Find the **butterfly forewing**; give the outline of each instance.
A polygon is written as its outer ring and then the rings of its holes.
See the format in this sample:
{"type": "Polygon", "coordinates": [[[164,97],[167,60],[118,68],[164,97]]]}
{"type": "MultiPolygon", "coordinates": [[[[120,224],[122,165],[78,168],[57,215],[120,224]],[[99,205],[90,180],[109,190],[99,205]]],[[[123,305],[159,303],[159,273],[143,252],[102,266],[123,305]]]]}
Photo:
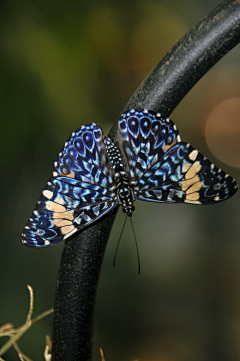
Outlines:
{"type": "Polygon", "coordinates": [[[126,160],[126,165],[129,171],[130,177],[132,182],[137,181],[141,178],[143,174],[161,158],[169,148],[181,140],[176,125],[169,119],[163,118],[161,114],[146,110],[142,111],[136,111],[132,110],[126,114],[122,114],[118,123],[118,139],[121,150],[126,160]]]}
{"type": "Polygon", "coordinates": [[[54,176],[64,176],[80,180],[91,183],[102,185],[103,187],[110,188],[113,183],[113,179],[114,175],[109,162],[103,140],[103,136],[102,129],[96,124],[90,123],[83,126],[77,130],[69,137],[60,153],[58,158],[54,164],[55,166],[54,176]]]}
{"type": "Polygon", "coordinates": [[[113,208],[117,206],[116,195],[114,188],[113,173],[108,160],[104,144],[102,131],[100,127],[93,123],[84,126],[80,128],[69,137],[56,162],[53,176],[48,183],[41,196],[32,215],[24,229],[22,240],[24,244],[36,247],[42,247],[55,244],[61,241],[101,217],[113,208]]]}

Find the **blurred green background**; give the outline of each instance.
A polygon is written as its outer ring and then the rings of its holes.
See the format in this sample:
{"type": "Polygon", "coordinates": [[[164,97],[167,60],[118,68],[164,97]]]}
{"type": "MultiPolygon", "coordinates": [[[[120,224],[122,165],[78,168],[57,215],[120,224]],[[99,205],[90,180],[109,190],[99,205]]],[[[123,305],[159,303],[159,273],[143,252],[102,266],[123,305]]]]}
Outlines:
{"type": "MultiPolygon", "coordinates": [[[[124,106],[138,85],[165,53],[193,26],[219,2],[214,0],[150,0],[34,1],[9,0],[0,2],[0,87],[1,167],[0,188],[1,192],[0,325],[10,321],[18,328],[25,320],[29,302],[27,283],[35,289],[35,315],[53,306],[57,274],[63,245],[45,249],[32,249],[21,245],[21,233],[53,169],[53,162],[67,137],[82,124],[93,121],[101,125],[105,133],[109,131],[124,106]]],[[[239,192],[231,199],[218,205],[204,206],[154,204],[137,201],[133,220],[141,258],[141,275],[137,275],[137,259],[133,235],[129,222],[124,232],[115,269],[112,264],[117,241],[123,225],[124,215],[119,211],[107,248],[101,275],[96,308],[94,360],[100,360],[99,347],[103,348],[106,360],[175,361],[240,361],[240,213],[239,192]]],[[[179,128],[182,139],[189,142],[240,182],[240,66],[240,47],[238,46],[222,59],[188,94],[171,116],[179,128]]],[[[34,360],[43,360],[45,334],[51,334],[52,315],[32,327],[19,343],[23,351],[34,360]]],[[[14,350],[3,356],[8,361],[19,360],[14,350]]]]}

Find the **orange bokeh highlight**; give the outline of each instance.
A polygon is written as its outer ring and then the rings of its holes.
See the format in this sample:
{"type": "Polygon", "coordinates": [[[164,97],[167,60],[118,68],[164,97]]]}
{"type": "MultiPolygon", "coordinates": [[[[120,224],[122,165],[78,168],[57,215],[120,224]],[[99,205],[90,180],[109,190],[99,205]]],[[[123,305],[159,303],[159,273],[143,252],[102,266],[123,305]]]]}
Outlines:
{"type": "Polygon", "coordinates": [[[236,167],[240,167],[240,98],[233,98],[225,101],[221,103],[212,111],[207,120],[205,130],[205,134],[207,143],[213,154],[221,161],[231,166],[236,167]]]}

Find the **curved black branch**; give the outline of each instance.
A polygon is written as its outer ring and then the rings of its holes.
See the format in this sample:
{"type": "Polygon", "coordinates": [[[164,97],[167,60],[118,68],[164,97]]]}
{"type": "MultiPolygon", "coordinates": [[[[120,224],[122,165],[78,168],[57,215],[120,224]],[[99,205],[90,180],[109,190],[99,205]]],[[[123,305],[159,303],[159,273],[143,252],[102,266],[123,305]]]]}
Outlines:
{"type": "MultiPolygon", "coordinates": [[[[80,233],[71,237],[64,247],[59,274],[55,305],[55,311],[53,331],[53,361],[63,360],[71,361],[82,360],[87,361],[91,359],[93,333],[93,319],[96,293],[102,261],[107,242],[117,210],[112,212],[80,233]]],[[[186,34],[165,56],[142,83],[125,107],[124,111],[134,108],[139,109],[145,108],[161,112],[168,116],[192,87],[217,61],[240,41],[240,2],[236,0],[225,0],[197,25],[186,34]]],[[[109,134],[116,141],[116,122],[109,134]]]]}
{"type": "Polygon", "coordinates": [[[229,0],[224,1],[199,23],[193,28],[167,53],[150,74],[142,83],[127,104],[124,110],[128,110],[138,106],[139,103],[147,109],[160,111],[168,117],[183,98],[205,73],[230,50],[239,43],[240,21],[240,2],[229,0]]]}

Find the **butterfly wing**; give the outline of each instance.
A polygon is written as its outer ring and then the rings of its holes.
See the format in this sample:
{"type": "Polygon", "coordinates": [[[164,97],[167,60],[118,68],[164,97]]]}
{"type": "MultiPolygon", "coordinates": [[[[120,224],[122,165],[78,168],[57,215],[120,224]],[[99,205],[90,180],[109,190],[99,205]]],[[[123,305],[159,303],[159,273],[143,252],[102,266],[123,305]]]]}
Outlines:
{"type": "Polygon", "coordinates": [[[135,196],[136,199],[148,201],[173,203],[178,202],[182,202],[196,204],[209,204],[225,200],[233,195],[236,191],[238,187],[235,180],[213,164],[197,150],[187,143],[181,142],[177,129],[173,122],[151,111],[147,111],[139,112],[133,111],[122,116],[119,122],[119,127],[118,132],[119,141],[123,146],[122,150],[129,165],[129,173],[135,196]],[[136,160],[132,159],[135,150],[136,154],[136,160]]]}
{"type": "Polygon", "coordinates": [[[148,201],[165,202],[169,203],[182,202],[194,204],[210,204],[225,200],[233,195],[236,191],[238,187],[236,181],[230,176],[213,164],[198,151],[189,144],[181,142],[175,145],[162,157],[160,161],[154,164],[143,176],[139,181],[138,188],[137,199],[148,201]]]}
{"type": "Polygon", "coordinates": [[[24,230],[22,237],[23,243],[29,246],[38,247],[42,247],[55,244],[67,238],[78,230],[83,228],[93,222],[118,205],[115,189],[113,174],[107,156],[103,140],[103,134],[101,128],[93,122],[80,128],[71,135],[60,153],[57,160],[54,164],[55,168],[53,176],[47,184],[37,204],[35,209],[24,230]]]}
{"type": "Polygon", "coordinates": [[[140,111],[132,110],[126,114],[122,114],[118,123],[118,140],[120,148],[125,159],[126,166],[128,170],[131,181],[133,184],[137,183],[147,170],[152,166],[175,144],[181,141],[176,125],[169,119],[162,118],[161,114],[146,110],[140,111]]]}

